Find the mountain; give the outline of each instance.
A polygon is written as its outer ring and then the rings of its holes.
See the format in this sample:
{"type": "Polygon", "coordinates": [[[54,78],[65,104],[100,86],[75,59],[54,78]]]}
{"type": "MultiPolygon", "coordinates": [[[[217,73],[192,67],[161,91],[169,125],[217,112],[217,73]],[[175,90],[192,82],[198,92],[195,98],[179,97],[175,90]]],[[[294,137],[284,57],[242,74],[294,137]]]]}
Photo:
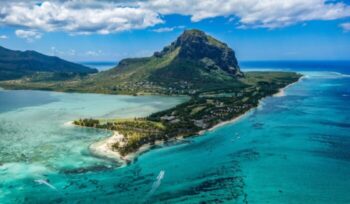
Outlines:
{"type": "Polygon", "coordinates": [[[153,57],[158,57],[162,58],[172,54],[173,52],[177,52],[176,60],[181,61],[188,62],[196,65],[205,71],[215,71],[219,70],[229,75],[234,76],[242,76],[242,72],[240,71],[236,57],[234,51],[225,44],[206,34],[202,31],[198,30],[187,30],[174,42],[169,46],[165,47],[161,52],[156,52],[153,57]]]}
{"type": "Polygon", "coordinates": [[[15,79],[30,75],[39,72],[67,73],[77,73],[81,74],[96,73],[97,71],[96,69],[92,69],[81,65],[63,60],[57,57],[49,56],[33,51],[14,51],[0,46],[0,80],[4,80],[15,79]]]}
{"type": "Polygon", "coordinates": [[[199,30],[186,30],[173,42],[168,46],[164,47],[162,51],[154,53],[151,57],[137,58],[132,58],[121,60],[117,67],[100,73],[88,80],[88,84],[96,84],[100,87],[104,86],[104,89],[124,90],[127,89],[132,92],[144,91],[148,92],[157,89],[172,88],[177,89],[185,87],[188,89],[197,89],[207,85],[229,83],[236,82],[238,78],[244,77],[244,75],[240,70],[234,51],[225,44],[199,30]]]}

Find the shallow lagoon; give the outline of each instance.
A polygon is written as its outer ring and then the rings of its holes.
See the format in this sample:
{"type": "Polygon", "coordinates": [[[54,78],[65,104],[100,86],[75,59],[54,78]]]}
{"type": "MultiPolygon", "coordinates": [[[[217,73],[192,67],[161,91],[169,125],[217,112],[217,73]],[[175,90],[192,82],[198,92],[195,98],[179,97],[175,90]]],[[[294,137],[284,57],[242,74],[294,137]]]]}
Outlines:
{"type": "Polygon", "coordinates": [[[133,117],[141,113],[145,114],[180,103],[181,98],[139,98],[123,96],[110,96],[90,94],[69,94],[25,91],[13,92],[1,91],[0,94],[9,94],[5,97],[1,97],[0,129],[1,135],[0,197],[1,203],[45,203],[49,202],[66,203],[94,203],[98,201],[108,203],[154,203],[158,202],[179,203],[219,202],[232,203],[350,203],[350,197],[347,192],[350,187],[350,142],[349,127],[350,111],[348,107],[350,96],[350,79],[347,75],[325,72],[306,72],[303,80],[287,89],[284,97],[271,97],[264,99],[260,106],[235,124],[230,124],[207,133],[201,137],[191,138],[175,145],[155,149],[140,156],[136,162],[124,168],[117,168],[118,165],[112,162],[92,157],[87,150],[88,145],[100,138],[108,136],[108,132],[68,126],[64,122],[81,117],[133,117]],[[55,189],[45,185],[36,183],[34,179],[48,179],[55,189]],[[23,102],[13,105],[16,98],[23,102]]]}
{"type": "MultiPolygon", "coordinates": [[[[80,118],[92,117],[103,118],[113,118],[117,117],[127,118],[139,116],[146,116],[150,113],[172,107],[186,100],[184,97],[172,97],[150,96],[139,97],[127,96],[117,96],[93,94],[70,94],[54,92],[36,91],[12,91],[0,90],[0,136],[1,140],[0,145],[0,180],[2,185],[21,179],[40,179],[46,177],[43,175],[67,171],[71,171],[77,168],[85,168],[98,166],[111,168],[119,165],[97,158],[91,156],[88,150],[88,146],[92,143],[111,134],[109,131],[75,127],[69,124],[69,121],[80,118]]],[[[8,189],[1,188],[0,195],[0,201],[8,189]]]]}

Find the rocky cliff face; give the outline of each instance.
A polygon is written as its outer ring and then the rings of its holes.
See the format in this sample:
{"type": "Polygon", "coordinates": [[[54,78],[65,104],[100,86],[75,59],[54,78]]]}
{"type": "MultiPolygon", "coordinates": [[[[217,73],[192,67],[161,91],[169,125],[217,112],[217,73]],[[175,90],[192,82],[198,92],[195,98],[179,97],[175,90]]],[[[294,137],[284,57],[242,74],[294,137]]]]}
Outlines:
{"type": "Polygon", "coordinates": [[[244,75],[240,70],[234,51],[225,44],[206,34],[202,31],[198,30],[186,30],[182,35],[177,38],[172,44],[166,47],[160,52],[156,52],[153,56],[160,57],[167,55],[177,49],[179,49],[179,52],[177,58],[178,59],[188,60],[201,63],[205,69],[210,70],[216,70],[220,69],[232,76],[236,76],[240,77],[244,75]]]}

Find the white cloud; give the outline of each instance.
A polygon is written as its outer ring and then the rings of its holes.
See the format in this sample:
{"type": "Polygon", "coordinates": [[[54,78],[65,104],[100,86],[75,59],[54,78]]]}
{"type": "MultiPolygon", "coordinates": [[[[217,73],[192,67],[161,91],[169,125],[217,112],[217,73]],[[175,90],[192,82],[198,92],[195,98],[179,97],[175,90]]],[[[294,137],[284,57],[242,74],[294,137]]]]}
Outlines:
{"type": "MultiPolygon", "coordinates": [[[[165,22],[160,16],[171,14],[189,15],[194,23],[205,19],[223,16],[232,20],[237,19],[240,27],[248,28],[257,27],[272,28],[281,27],[313,20],[333,20],[350,16],[350,7],[344,3],[340,3],[333,0],[133,0],[129,1],[117,0],[60,0],[44,1],[40,4],[31,0],[23,0],[13,1],[3,0],[0,6],[0,25],[17,26],[32,30],[55,31],[63,31],[72,34],[90,34],[95,33],[102,34],[106,34],[137,29],[142,29],[154,26],[165,22]]],[[[158,28],[159,32],[171,31],[171,27],[166,28],[158,28]]]]}
{"type": "Polygon", "coordinates": [[[5,3],[0,7],[0,24],[25,27],[33,29],[38,29],[46,31],[63,31],[75,34],[89,34],[93,33],[106,34],[121,31],[146,28],[163,22],[158,13],[154,11],[135,6],[129,6],[112,2],[102,1],[96,1],[73,0],[69,1],[45,1],[41,4],[36,4],[32,1],[26,2],[19,2],[17,1],[5,3]]]}
{"type": "Polygon", "coordinates": [[[67,55],[71,56],[75,56],[76,54],[76,50],[72,49],[68,51],[67,54],[67,55]]]}
{"type": "Polygon", "coordinates": [[[34,41],[35,40],[40,39],[42,36],[42,34],[36,31],[32,30],[24,30],[18,29],[20,30],[16,30],[15,33],[17,37],[25,39],[30,42],[34,41]]]}
{"type": "Polygon", "coordinates": [[[6,39],[9,38],[5,35],[0,35],[0,39],[6,39]]]}
{"type": "Polygon", "coordinates": [[[55,56],[67,57],[67,56],[69,57],[78,55],[76,50],[72,49],[66,50],[60,50],[53,46],[50,49],[50,55],[55,56]]]}
{"type": "Polygon", "coordinates": [[[108,53],[106,53],[101,50],[94,50],[82,51],[78,51],[74,49],[62,50],[52,46],[49,51],[50,55],[55,56],[66,58],[67,57],[88,57],[95,57],[108,56],[108,53]]]}
{"type": "Polygon", "coordinates": [[[88,56],[96,57],[101,55],[104,53],[100,50],[96,51],[87,51],[86,54],[88,56]]]}
{"type": "Polygon", "coordinates": [[[340,26],[343,30],[345,32],[350,32],[350,22],[348,23],[344,23],[340,24],[340,26]]]}
{"type": "Polygon", "coordinates": [[[58,49],[56,47],[52,46],[51,49],[51,53],[49,53],[53,56],[62,56],[66,55],[66,52],[58,49]]]}
{"type": "Polygon", "coordinates": [[[191,20],[195,22],[205,19],[222,16],[229,17],[229,18],[233,16],[238,18],[241,25],[248,27],[258,27],[273,28],[286,26],[300,22],[303,22],[313,20],[332,20],[350,16],[350,7],[343,3],[337,3],[333,1],[321,0],[185,0],[154,0],[140,3],[144,7],[151,9],[156,10],[162,14],[179,14],[191,16],[191,20]]]}
{"type": "Polygon", "coordinates": [[[173,27],[163,27],[155,29],[152,30],[152,31],[160,33],[166,32],[170,32],[175,30],[178,29],[183,29],[186,27],[184,26],[175,26],[173,27]]]}
{"type": "Polygon", "coordinates": [[[152,31],[160,33],[165,32],[170,32],[174,30],[176,28],[172,27],[162,27],[164,28],[153,29],[152,31]]]}

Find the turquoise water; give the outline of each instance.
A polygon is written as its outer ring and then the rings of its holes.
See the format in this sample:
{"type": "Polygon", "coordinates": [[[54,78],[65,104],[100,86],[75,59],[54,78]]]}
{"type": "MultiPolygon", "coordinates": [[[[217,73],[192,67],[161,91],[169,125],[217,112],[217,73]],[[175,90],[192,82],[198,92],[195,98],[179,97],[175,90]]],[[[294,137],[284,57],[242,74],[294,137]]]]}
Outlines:
{"type": "Polygon", "coordinates": [[[350,203],[350,176],[350,122],[350,111],[348,107],[350,96],[350,76],[332,72],[304,72],[305,77],[298,83],[288,88],[284,97],[271,97],[264,99],[259,107],[250,112],[238,122],[221,127],[200,137],[196,137],[160,148],[156,148],[142,155],[131,165],[121,168],[114,162],[92,157],[87,150],[88,144],[110,134],[107,132],[68,126],[65,122],[78,117],[122,117],[126,115],[132,117],[141,113],[146,114],[178,103],[185,99],[173,98],[143,98],[120,96],[109,96],[90,94],[68,94],[26,91],[2,91],[0,99],[0,156],[0,203],[236,203],[350,203]],[[46,179],[53,186],[37,183],[37,179],[46,179]]]}
{"type": "Polygon", "coordinates": [[[45,179],[50,175],[71,172],[76,170],[95,169],[110,169],[118,167],[116,163],[93,157],[89,154],[88,145],[112,134],[108,131],[75,127],[68,123],[74,119],[90,117],[105,118],[130,118],[138,116],[146,116],[153,112],[172,107],[188,99],[181,97],[166,97],[146,96],[142,97],[102,95],[96,94],[69,94],[53,92],[35,91],[8,91],[0,90],[0,203],[12,203],[25,202],[24,197],[30,190],[29,186],[21,182],[32,182],[38,179],[45,179]]]}

